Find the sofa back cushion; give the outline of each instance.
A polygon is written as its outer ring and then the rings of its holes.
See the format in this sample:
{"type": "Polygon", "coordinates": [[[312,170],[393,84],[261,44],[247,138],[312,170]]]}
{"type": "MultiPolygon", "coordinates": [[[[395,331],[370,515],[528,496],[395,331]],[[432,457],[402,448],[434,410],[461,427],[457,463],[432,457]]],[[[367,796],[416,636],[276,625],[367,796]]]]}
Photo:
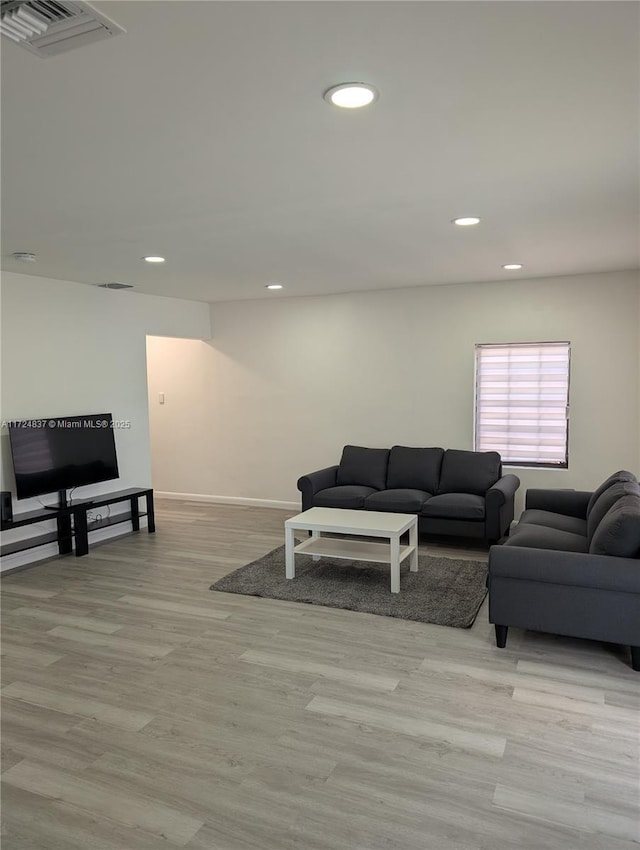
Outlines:
{"type": "Polygon", "coordinates": [[[342,457],[337,472],[337,485],[358,485],[370,487],[380,490],[385,490],[389,455],[389,449],[368,448],[348,445],[343,448],[342,457]]]}
{"type": "Polygon", "coordinates": [[[590,544],[589,552],[594,554],[633,558],[640,557],[640,496],[634,494],[620,497],[608,511],[596,529],[590,544]]]}
{"type": "Polygon", "coordinates": [[[390,489],[415,489],[435,494],[438,490],[442,460],[444,453],[443,448],[417,448],[402,446],[393,446],[390,452],[386,487],[390,489]]]}
{"type": "Polygon", "coordinates": [[[635,495],[640,496],[640,486],[634,482],[627,482],[619,481],[612,484],[601,493],[592,506],[591,510],[587,516],[587,536],[590,542],[593,537],[602,520],[614,504],[621,498],[628,495],[635,495]]]}
{"type": "Polygon", "coordinates": [[[439,493],[467,493],[479,495],[485,495],[486,491],[498,481],[502,474],[501,463],[501,456],[496,452],[478,452],[449,449],[445,451],[442,464],[439,493]]]}
{"type": "Polygon", "coordinates": [[[587,506],[586,516],[588,518],[597,500],[608,488],[617,483],[636,482],[636,477],[632,472],[625,470],[619,470],[607,478],[593,493],[587,506]]]}

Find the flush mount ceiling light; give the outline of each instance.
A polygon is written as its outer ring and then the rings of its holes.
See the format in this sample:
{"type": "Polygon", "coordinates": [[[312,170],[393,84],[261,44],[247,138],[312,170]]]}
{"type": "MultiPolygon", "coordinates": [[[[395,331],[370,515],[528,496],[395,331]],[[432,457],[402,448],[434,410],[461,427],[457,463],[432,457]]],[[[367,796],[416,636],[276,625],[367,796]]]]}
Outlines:
{"type": "Polygon", "coordinates": [[[503,269],[508,270],[518,270],[523,268],[523,265],[518,263],[509,263],[511,264],[506,264],[502,266],[503,269]]]}
{"type": "Polygon", "coordinates": [[[372,86],[366,83],[352,82],[335,85],[328,89],[323,96],[325,100],[329,103],[342,108],[352,109],[364,107],[375,101],[378,97],[378,91],[372,86]]]}
{"type": "Polygon", "coordinates": [[[25,263],[33,263],[37,262],[35,253],[27,252],[15,252],[11,255],[14,260],[25,263]]]}
{"type": "Polygon", "coordinates": [[[480,218],[473,216],[466,216],[453,219],[452,223],[459,226],[469,226],[476,225],[480,222],[480,218]]]}
{"type": "Polygon", "coordinates": [[[270,290],[281,290],[283,287],[283,285],[278,283],[271,283],[266,285],[266,288],[270,290]]]}
{"type": "Polygon", "coordinates": [[[145,262],[150,263],[163,263],[165,262],[165,258],[160,256],[146,256],[143,258],[145,262]]]}

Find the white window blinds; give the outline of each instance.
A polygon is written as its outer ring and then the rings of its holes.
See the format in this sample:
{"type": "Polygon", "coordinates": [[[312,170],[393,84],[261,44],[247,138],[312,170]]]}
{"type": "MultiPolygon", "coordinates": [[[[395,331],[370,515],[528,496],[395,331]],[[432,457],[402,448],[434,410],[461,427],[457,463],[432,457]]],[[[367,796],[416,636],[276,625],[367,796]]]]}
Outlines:
{"type": "Polygon", "coordinates": [[[554,467],[568,467],[568,424],[570,344],[565,341],[548,343],[498,344],[476,345],[476,358],[475,449],[479,451],[496,451],[501,454],[503,462],[522,465],[554,467]]]}

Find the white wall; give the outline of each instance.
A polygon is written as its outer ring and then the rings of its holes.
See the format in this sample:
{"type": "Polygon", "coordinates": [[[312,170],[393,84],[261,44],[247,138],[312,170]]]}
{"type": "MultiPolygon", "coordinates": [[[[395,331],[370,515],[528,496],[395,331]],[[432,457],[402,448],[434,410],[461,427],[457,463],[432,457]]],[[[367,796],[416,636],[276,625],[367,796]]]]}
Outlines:
{"type": "Polygon", "coordinates": [[[212,341],[149,339],[148,352],[154,486],[161,491],[236,499],[298,504],[296,481],[300,474],[337,462],[345,442],[371,446],[410,445],[473,448],[474,343],[567,340],[572,344],[570,456],[569,470],[521,470],[520,508],[525,488],[535,486],[591,488],[616,468],[625,467],[640,471],[639,274],[623,272],[551,279],[423,288],[305,298],[287,298],[212,305],[212,341]],[[165,392],[165,406],[158,405],[156,393],[165,392]]]}
{"type": "MultiPolygon", "coordinates": [[[[0,292],[1,326],[1,418],[6,420],[105,412],[112,412],[114,419],[130,420],[131,428],[114,432],[121,479],[78,490],[77,496],[86,496],[132,486],[149,486],[151,482],[146,363],[146,334],[210,337],[210,317],[208,305],[176,299],[140,295],[127,291],[111,291],[74,283],[3,272],[0,292]]],[[[2,428],[2,489],[15,491],[7,431],[2,428]]],[[[39,507],[38,500],[14,500],[14,513],[39,507]]],[[[34,533],[32,528],[3,535],[5,542],[13,535],[27,536],[34,533]]],[[[3,567],[14,566],[17,557],[3,567]]]]}

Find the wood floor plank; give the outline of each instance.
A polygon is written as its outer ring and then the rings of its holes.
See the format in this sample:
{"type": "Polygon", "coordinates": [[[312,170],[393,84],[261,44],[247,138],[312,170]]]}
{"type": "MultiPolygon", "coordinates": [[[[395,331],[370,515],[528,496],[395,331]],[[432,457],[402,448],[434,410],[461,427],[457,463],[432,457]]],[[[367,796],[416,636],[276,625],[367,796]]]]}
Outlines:
{"type": "Polygon", "coordinates": [[[438,740],[448,745],[474,751],[489,756],[502,757],[507,741],[503,736],[478,733],[426,720],[421,720],[374,708],[368,708],[341,700],[325,698],[316,696],[307,705],[307,710],[316,712],[329,716],[337,716],[359,723],[367,724],[410,736],[438,740]]]}
{"type": "Polygon", "coordinates": [[[54,625],[64,625],[105,634],[112,634],[120,629],[120,625],[85,616],[73,615],[44,610],[38,608],[22,607],[13,611],[13,617],[24,617],[41,622],[44,627],[54,625]]]}
{"type": "Polygon", "coordinates": [[[59,654],[51,651],[12,643],[3,638],[0,650],[0,654],[22,664],[39,667],[45,667],[54,663],[64,657],[63,654],[59,654]]]}
{"type": "Polygon", "coordinates": [[[59,591],[48,590],[32,587],[27,584],[14,580],[10,582],[3,583],[3,594],[7,594],[11,596],[25,597],[35,599],[48,599],[56,596],[59,591]]]}
{"type": "Polygon", "coordinates": [[[594,805],[589,806],[561,801],[545,793],[532,793],[529,789],[525,792],[512,786],[508,787],[500,784],[496,788],[493,801],[495,806],[517,812],[548,823],[571,827],[577,830],[589,833],[600,833],[604,830],[607,835],[632,841],[640,841],[640,831],[637,819],[609,811],[608,813],[594,805]]]}
{"type": "Polygon", "coordinates": [[[224,620],[228,618],[229,614],[223,611],[218,611],[203,607],[178,603],[167,602],[157,599],[132,595],[125,595],[117,601],[126,603],[136,607],[145,608],[149,608],[155,611],[166,611],[170,613],[177,613],[186,616],[193,616],[202,617],[210,619],[219,619],[224,620]]]}
{"type": "Polygon", "coordinates": [[[45,797],[63,801],[83,811],[95,812],[132,829],[138,829],[183,846],[203,827],[203,822],[172,808],[149,799],[132,794],[130,790],[124,791],[107,783],[88,779],[86,775],[76,777],[68,771],[59,770],[25,760],[14,766],[2,775],[3,782],[45,797]]]}
{"type": "Polygon", "coordinates": [[[2,839],[3,846],[16,850],[133,850],[158,850],[159,846],[167,850],[176,850],[182,845],[160,838],[156,835],[126,826],[99,815],[94,811],[84,811],[73,805],[26,791],[3,782],[2,793],[4,811],[10,811],[10,817],[5,817],[2,839]]]}
{"type": "Polygon", "coordinates": [[[401,679],[358,670],[343,668],[336,665],[323,664],[295,657],[291,654],[285,654],[252,650],[247,650],[239,656],[240,660],[247,663],[278,669],[304,673],[314,677],[326,678],[339,682],[347,683],[353,686],[385,691],[393,691],[401,679]]]}
{"type": "Polygon", "coordinates": [[[144,643],[140,641],[132,640],[115,635],[97,633],[81,629],[65,626],[57,626],[49,630],[48,634],[53,638],[59,638],[81,644],[83,647],[90,646],[103,647],[126,654],[138,655],[150,658],[157,658],[165,656],[172,652],[174,647],[170,645],[144,643]]]}
{"type": "Polygon", "coordinates": [[[98,717],[110,724],[119,728],[137,730],[142,728],[153,719],[153,715],[127,709],[83,697],[19,682],[13,682],[5,687],[2,692],[3,700],[8,698],[39,706],[79,717],[98,717]]]}

